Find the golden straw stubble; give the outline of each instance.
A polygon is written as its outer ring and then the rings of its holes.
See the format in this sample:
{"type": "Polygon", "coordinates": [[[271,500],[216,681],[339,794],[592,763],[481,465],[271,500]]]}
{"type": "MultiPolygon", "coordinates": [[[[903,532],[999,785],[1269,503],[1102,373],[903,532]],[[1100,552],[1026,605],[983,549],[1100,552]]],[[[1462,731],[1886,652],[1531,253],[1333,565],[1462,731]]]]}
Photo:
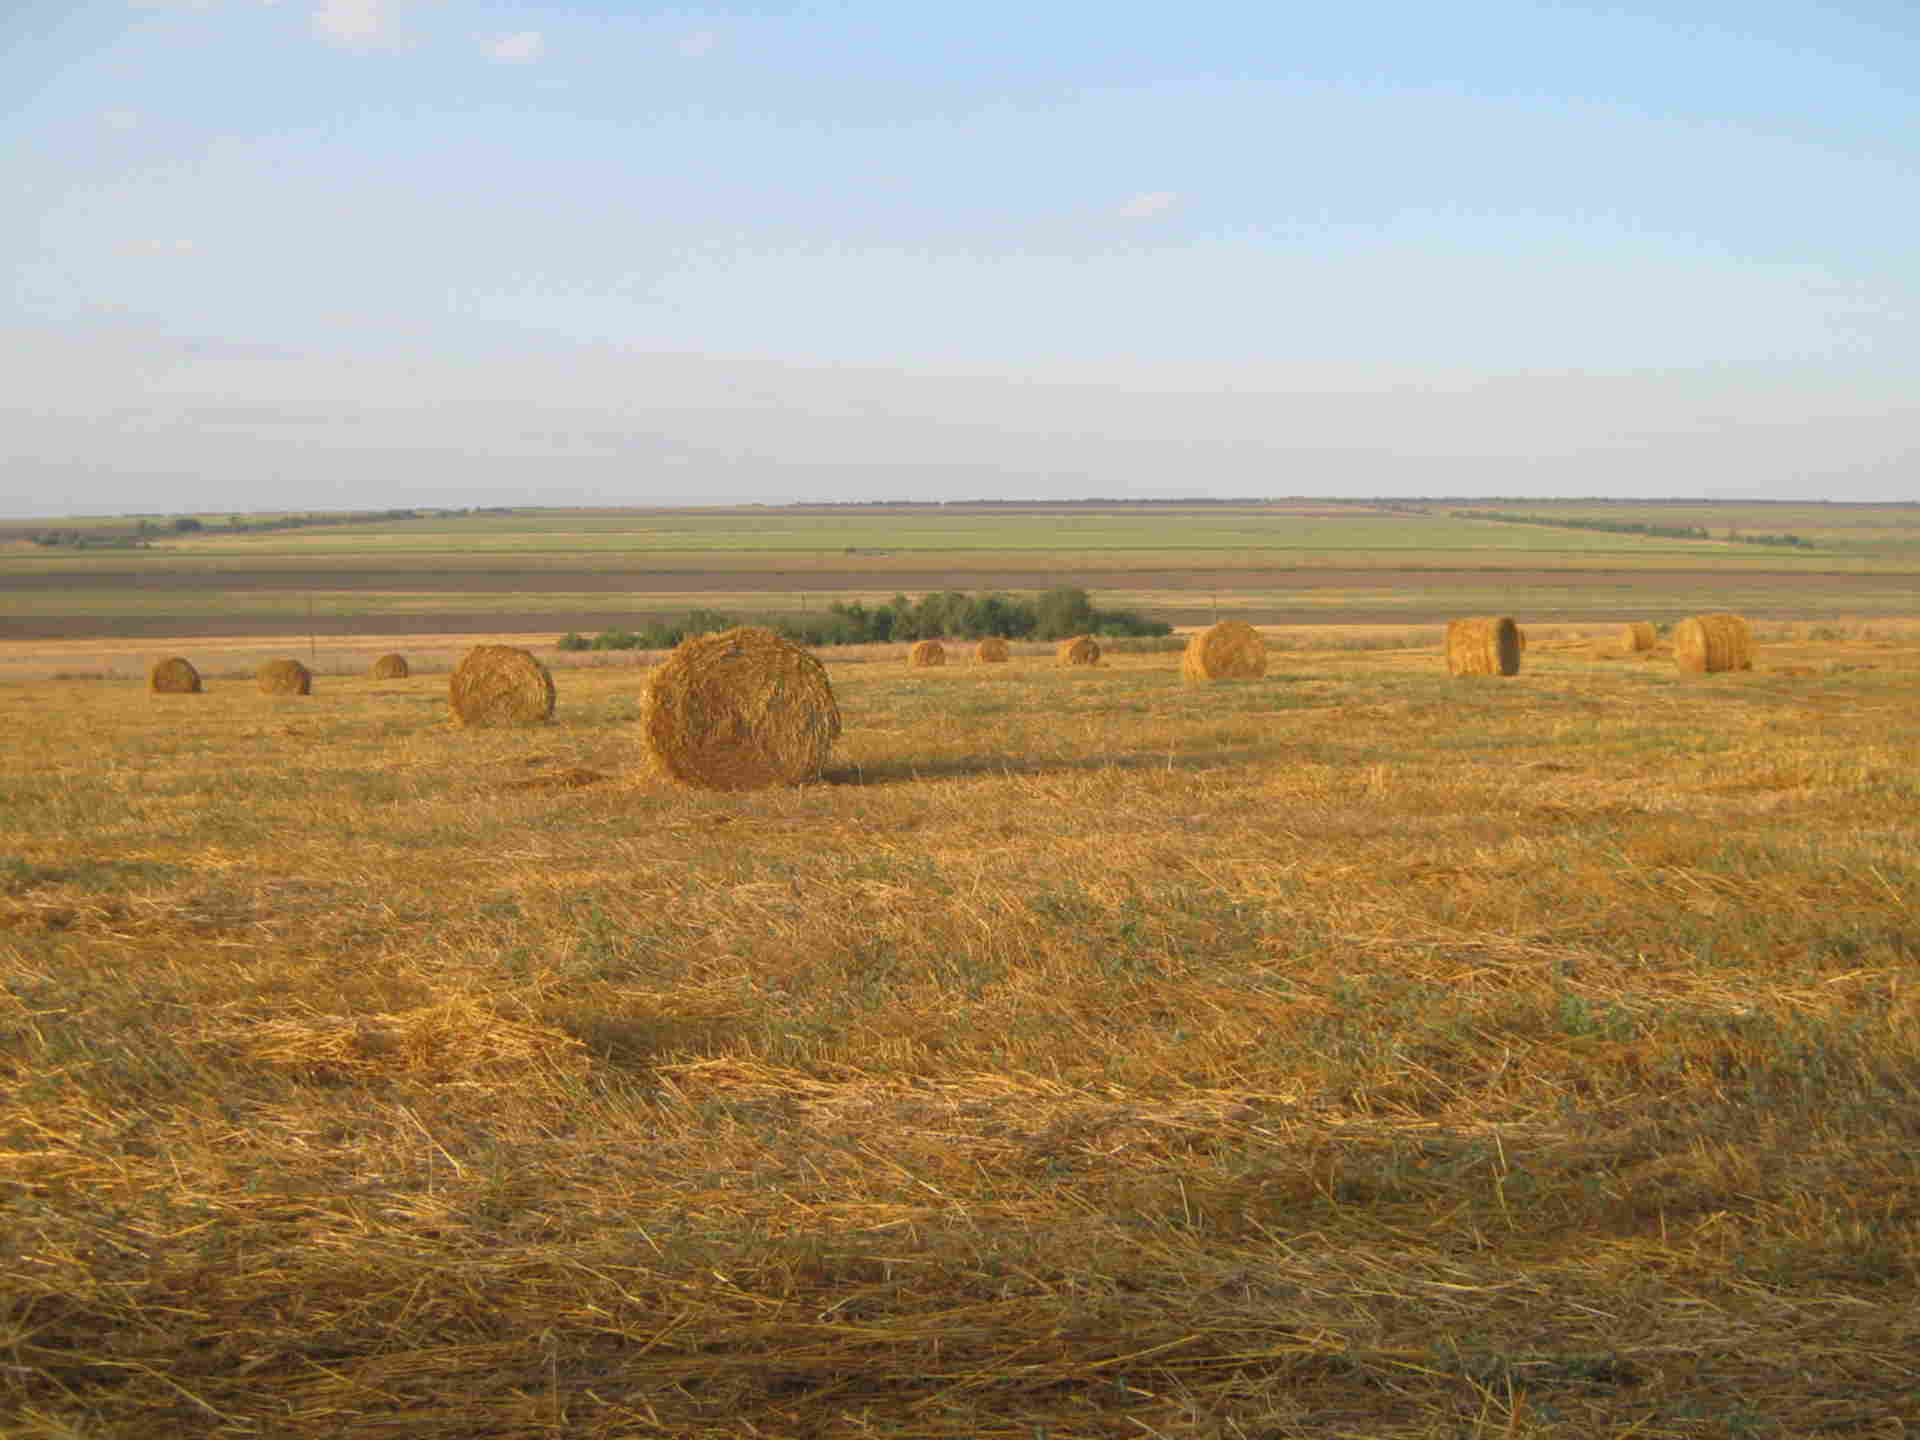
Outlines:
{"type": "Polygon", "coordinates": [[[1060,642],[1056,652],[1056,663],[1065,666],[1089,666],[1098,664],[1101,657],[1101,647],[1091,635],[1081,635],[1060,642]]]}
{"type": "Polygon", "coordinates": [[[641,700],[641,738],[654,768],[681,783],[717,790],[743,790],[802,783],[820,776],[842,731],[840,715],[825,668],[809,652],[762,627],[740,627],[684,640],[651,674],[641,700]]]}
{"type": "Polygon", "coordinates": [[[461,726],[476,728],[522,726],[542,723],[551,719],[556,705],[556,691],[550,672],[536,657],[522,648],[503,645],[481,645],[470,650],[451,675],[449,693],[453,716],[461,726]]]}
{"type": "Polygon", "coordinates": [[[1010,655],[1010,649],[1006,640],[998,636],[987,636],[978,641],[973,651],[975,663],[1008,663],[1010,655]]]}
{"type": "Polygon", "coordinates": [[[1196,632],[1190,637],[1182,658],[1182,674],[1186,684],[1200,686],[1216,679],[1259,678],[1267,671],[1267,649],[1264,639],[1252,625],[1236,619],[1216,623],[1196,632]]]}
{"type": "Polygon", "coordinates": [[[150,690],[156,693],[201,693],[203,688],[201,678],[195,667],[183,657],[174,656],[163,659],[153,665],[150,672],[150,690]]]}
{"type": "Polygon", "coordinates": [[[387,679],[408,678],[411,669],[406,659],[398,653],[389,653],[381,656],[374,661],[370,671],[371,677],[377,679],[387,679]]]}
{"type": "Polygon", "coordinates": [[[256,670],[256,679],[261,692],[271,694],[306,695],[311,693],[312,676],[307,667],[299,661],[291,659],[279,659],[264,663],[256,670]]]}
{"type": "Polygon", "coordinates": [[[1450,674],[1457,676],[1493,675],[1510,676],[1517,674],[1520,668],[1522,645],[1518,627],[1510,617],[1464,617],[1448,622],[1445,644],[1446,658],[1450,674]]]}
{"type": "Polygon", "coordinates": [[[1752,670],[1753,666],[1753,648],[1750,628],[1745,618],[1729,613],[1719,612],[1691,617],[1680,622],[1673,631],[1672,646],[1677,667],[1682,673],[1697,674],[1752,670]]]}
{"type": "Polygon", "coordinates": [[[909,651],[908,660],[909,664],[915,667],[925,667],[944,666],[946,662],[946,649],[938,639],[924,639],[915,643],[909,651]]]}

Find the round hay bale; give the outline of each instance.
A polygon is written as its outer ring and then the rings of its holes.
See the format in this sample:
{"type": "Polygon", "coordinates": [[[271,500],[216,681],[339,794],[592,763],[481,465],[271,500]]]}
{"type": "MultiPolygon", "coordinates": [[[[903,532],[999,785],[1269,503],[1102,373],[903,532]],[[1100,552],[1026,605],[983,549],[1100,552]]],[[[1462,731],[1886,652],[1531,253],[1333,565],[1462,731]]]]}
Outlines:
{"type": "Polygon", "coordinates": [[[1099,664],[1102,649],[1091,635],[1082,635],[1061,641],[1056,652],[1056,663],[1065,666],[1089,666],[1099,664]]]}
{"type": "Polygon", "coordinates": [[[946,662],[946,652],[942,643],[936,639],[924,639],[912,645],[908,655],[908,662],[911,666],[920,667],[944,666],[946,662]]]}
{"type": "Polygon", "coordinates": [[[1682,673],[1697,674],[1752,670],[1753,650],[1750,627],[1743,617],[1723,612],[1691,617],[1680,622],[1673,631],[1672,644],[1677,667],[1682,673]]]}
{"type": "Polygon", "coordinates": [[[1200,686],[1216,679],[1258,678],[1267,672],[1267,651],[1264,639],[1251,624],[1227,619],[1193,633],[1188,642],[1182,660],[1182,678],[1190,685],[1200,686]]]}
{"type": "Polygon", "coordinates": [[[1655,627],[1651,622],[1627,622],[1620,631],[1617,642],[1621,649],[1630,653],[1638,653],[1653,650],[1657,639],[1655,627]]]}
{"type": "Polygon", "coordinates": [[[530,725],[551,720],[556,702],[554,682],[546,667],[526,649],[503,645],[482,645],[469,650],[450,678],[450,702],[454,717],[461,726],[479,728],[530,725]]]}
{"type": "Polygon", "coordinates": [[[262,694],[307,695],[311,693],[312,679],[311,673],[305,665],[294,659],[282,659],[265,662],[256,670],[256,679],[262,694]]]}
{"type": "Polygon", "coordinates": [[[840,716],[825,669],[813,655],[763,627],[742,627],[684,640],[651,674],[641,699],[641,737],[655,768],[679,782],[716,790],[743,790],[815,780],[826,765],[841,728],[840,716]]]}
{"type": "Polygon", "coordinates": [[[1447,626],[1445,648],[1449,673],[1456,676],[1489,675],[1511,676],[1519,672],[1522,644],[1518,627],[1510,617],[1468,617],[1451,620],[1447,626]]]}
{"type": "Polygon", "coordinates": [[[153,665],[150,672],[150,690],[156,693],[201,693],[203,688],[200,675],[194,666],[186,658],[174,656],[163,659],[153,665]]]}
{"type": "Polygon", "coordinates": [[[409,678],[410,668],[405,658],[398,653],[388,653],[377,658],[373,663],[370,673],[373,679],[396,679],[409,678]]]}
{"type": "Polygon", "coordinates": [[[981,639],[974,648],[974,658],[977,663],[1007,663],[1010,657],[1010,649],[1006,640],[998,636],[988,636],[981,639]]]}

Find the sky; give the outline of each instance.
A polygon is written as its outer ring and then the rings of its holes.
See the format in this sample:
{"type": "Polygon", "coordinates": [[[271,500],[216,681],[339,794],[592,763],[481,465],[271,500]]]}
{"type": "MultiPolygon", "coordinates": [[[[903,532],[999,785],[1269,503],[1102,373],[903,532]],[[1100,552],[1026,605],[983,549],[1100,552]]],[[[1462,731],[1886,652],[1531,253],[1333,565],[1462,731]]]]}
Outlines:
{"type": "Polygon", "coordinates": [[[914,5],[892,0],[701,5],[471,3],[453,0],[0,0],[0,409],[0,516],[509,504],[648,504],[987,498],[1478,495],[1920,500],[1920,9],[1907,0],[1402,0],[914,5]]]}

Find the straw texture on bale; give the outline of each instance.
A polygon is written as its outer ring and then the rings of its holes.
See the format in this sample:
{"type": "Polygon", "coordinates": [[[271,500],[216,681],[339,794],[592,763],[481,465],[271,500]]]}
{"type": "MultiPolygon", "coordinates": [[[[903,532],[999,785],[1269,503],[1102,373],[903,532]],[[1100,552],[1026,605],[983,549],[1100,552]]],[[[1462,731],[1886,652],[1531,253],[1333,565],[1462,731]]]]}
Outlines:
{"type": "Polygon", "coordinates": [[[1182,661],[1182,677],[1188,685],[1204,685],[1215,679],[1259,678],[1267,672],[1267,651],[1264,639],[1252,625],[1237,619],[1215,623],[1194,633],[1187,642],[1182,661]]]}
{"type": "Polygon", "coordinates": [[[1623,626],[1619,634],[1617,643],[1623,650],[1633,653],[1653,650],[1657,639],[1655,627],[1651,622],[1629,622],[1623,626]]]}
{"type": "Polygon", "coordinates": [[[157,693],[200,693],[203,687],[200,676],[195,667],[185,658],[175,656],[155,662],[150,672],[150,689],[157,693]]]}
{"type": "Polygon", "coordinates": [[[256,670],[256,678],[261,692],[269,694],[307,695],[311,693],[312,675],[305,665],[294,659],[282,659],[265,662],[256,670]]]}
{"type": "Polygon", "coordinates": [[[841,730],[840,714],[825,669],[812,654],[761,627],[741,627],[685,640],[651,674],[641,701],[641,736],[655,768],[677,781],[713,790],[742,790],[801,783],[819,777],[841,730]]]}
{"type": "Polygon", "coordinates": [[[1101,655],[1101,648],[1091,635],[1082,635],[1061,642],[1056,652],[1057,664],[1068,666],[1098,665],[1101,655]]]}
{"type": "Polygon", "coordinates": [[[1445,648],[1449,672],[1453,675],[1492,675],[1509,676],[1519,673],[1522,646],[1518,627],[1510,617],[1468,617],[1451,620],[1447,625],[1445,648]]]}
{"type": "Polygon", "coordinates": [[[909,664],[915,667],[945,666],[946,662],[946,650],[938,639],[923,639],[912,645],[908,657],[909,664]]]}
{"type": "Polygon", "coordinates": [[[1006,640],[998,636],[988,636],[981,639],[974,648],[974,658],[977,663],[1007,663],[1011,654],[1006,640]]]}
{"type": "Polygon", "coordinates": [[[501,727],[539,724],[552,718],[556,702],[555,685],[547,668],[531,653],[518,647],[484,644],[469,651],[450,678],[450,702],[454,718],[465,727],[501,727]]]}
{"type": "Polygon", "coordinates": [[[1750,629],[1745,619],[1736,615],[1722,612],[1691,617],[1680,622],[1673,631],[1672,643],[1676,665],[1681,672],[1695,674],[1750,670],[1753,664],[1753,650],[1750,629]]]}
{"type": "Polygon", "coordinates": [[[371,668],[371,677],[377,679],[407,678],[410,674],[410,668],[405,658],[397,653],[388,653],[377,658],[371,668]]]}

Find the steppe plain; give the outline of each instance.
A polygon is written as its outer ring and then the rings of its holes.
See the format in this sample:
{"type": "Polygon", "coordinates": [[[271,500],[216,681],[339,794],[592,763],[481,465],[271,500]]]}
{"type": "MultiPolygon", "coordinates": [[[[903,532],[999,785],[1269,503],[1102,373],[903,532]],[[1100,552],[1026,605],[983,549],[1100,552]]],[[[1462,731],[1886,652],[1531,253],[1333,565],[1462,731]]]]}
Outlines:
{"type": "Polygon", "coordinates": [[[149,551],[0,549],[0,1434],[37,1437],[262,1436],[1903,1436],[1920,1422],[1920,515],[1907,507],[1550,507],[1568,515],[1706,525],[1714,540],[1675,541],[1330,505],[1092,511],[531,512],[167,539],[149,551]],[[1187,690],[1174,653],[1123,650],[1076,672],[1029,644],[1008,665],[909,670],[902,645],[825,651],[846,734],[823,784],[741,795],[683,791],[648,777],[633,730],[649,655],[554,652],[553,638],[706,606],[748,614],[938,590],[1061,584],[1187,625],[1230,614],[1267,630],[1266,678],[1187,690]],[[560,687],[553,725],[469,733],[446,724],[446,670],[479,637],[539,646],[560,687]],[[1748,613],[1761,643],[1753,672],[1697,678],[1596,645],[1626,620],[1669,621],[1708,607],[1748,613]],[[1442,620],[1492,610],[1519,618],[1531,643],[1519,677],[1452,681],[1438,658],[1442,620]],[[277,653],[313,661],[312,697],[259,695],[250,668],[277,653]],[[208,675],[205,695],[148,695],[145,665],[177,650],[208,675]],[[366,679],[366,662],[393,647],[416,661],[407,681],[366,679]],[[1721,538],[1726,529],[1808,538],[1786,550],[1721,538]]]}

